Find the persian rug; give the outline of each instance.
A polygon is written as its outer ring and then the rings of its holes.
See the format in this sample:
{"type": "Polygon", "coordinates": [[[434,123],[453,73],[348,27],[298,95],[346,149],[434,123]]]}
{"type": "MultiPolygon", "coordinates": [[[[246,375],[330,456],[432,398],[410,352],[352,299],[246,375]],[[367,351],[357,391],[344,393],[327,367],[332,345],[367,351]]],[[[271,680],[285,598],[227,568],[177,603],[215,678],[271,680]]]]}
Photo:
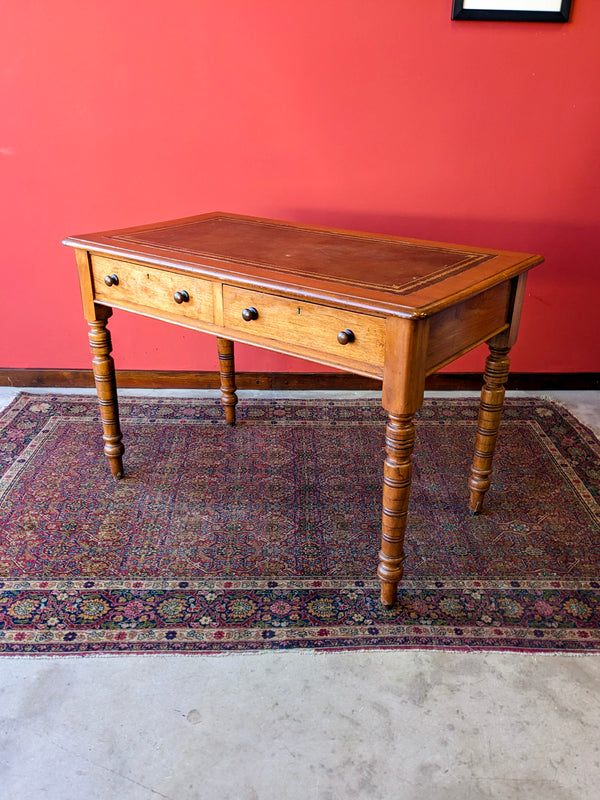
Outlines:
{"type": "Polygon", "coordinates": [[[404,578],[394,610],[380,606],[376,565],[379,546],[385,414],[376,400],[240,400],[237,427],[226,426],[218,400],[120,398],[127,477],[115,482],[103,455],[97,401],[91,396],[21,394],[0,416],[0,652],[7,654],[213,652],[285,648],[417,648],[579,652],[600,650],[600,446],[595,436],[560,406],[533,399],[507,399],[496,455],[493,481],[482,516],[467,513],[467,480],[473,446],[477,400],[427,400],[418,417],[404,578]]]}

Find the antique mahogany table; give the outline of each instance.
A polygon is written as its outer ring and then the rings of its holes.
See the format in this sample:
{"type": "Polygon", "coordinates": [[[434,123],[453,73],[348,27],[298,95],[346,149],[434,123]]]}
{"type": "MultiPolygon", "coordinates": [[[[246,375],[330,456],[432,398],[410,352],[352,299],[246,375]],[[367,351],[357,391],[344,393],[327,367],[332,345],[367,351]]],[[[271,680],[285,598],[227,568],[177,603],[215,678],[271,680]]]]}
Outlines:
{"type": "Polygon", "coordinates": [[[234,340],[382,380],[382,405],[388,413],[383,484],[382,539],[378,570],[383,605],[393,607],[403,571],[403,546],[411,479],[411,454],[414,442],[413,418],[423,402],[425,377],[485,341],[489,346],[475,439],[475,453],[469,481],[471,513],[479,513],[489,484],[509,365],[508,353],[516,338],[528,269],[544,260],[539,256],[324,228],[223,213],[212,213],[157,224],[66,238],[64,243],[75,248],[85,317],[91,327],[89,336],[103,428],[104,450],[115,478],[123,477],[123,453],[111,340],[106,325],[114,307],[216,335],[220,367],[222,399],[227,422],[235,424],[234,340]]]}

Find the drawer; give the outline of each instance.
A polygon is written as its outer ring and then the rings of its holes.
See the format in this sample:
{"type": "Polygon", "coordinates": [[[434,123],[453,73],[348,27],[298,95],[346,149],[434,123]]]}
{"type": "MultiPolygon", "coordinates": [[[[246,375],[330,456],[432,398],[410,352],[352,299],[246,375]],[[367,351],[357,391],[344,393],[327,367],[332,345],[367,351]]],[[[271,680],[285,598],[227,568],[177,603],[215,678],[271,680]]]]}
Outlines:
{"type": "Polygon", "coordinates": [[[214,322],[214,304],[212,282],[198,278],[168,272],[168,271],[92,254],[92,267],[95,298],[110,305],[129,307],[141,306],[169,313],[178,316],[210,322],[214,322]],[[117,281],[108,286],[107,277],[111,279],[113,275],[117,277],[117,281]],[[176,292],[181,302],[177,303],[175,299],[176,292]]]}
{"type": "Polygon", "coordinates": [[[364,314],[260,292],[223,285],[223,303],[224,325],[247,335],[250,339],[255,336],[336,356],[345,361],[350,360],[373,365],[383,365],[385,319],[364,314]],[[345,344],[338,341],[338,333],[349,332],[340,337],[345,344]]]}

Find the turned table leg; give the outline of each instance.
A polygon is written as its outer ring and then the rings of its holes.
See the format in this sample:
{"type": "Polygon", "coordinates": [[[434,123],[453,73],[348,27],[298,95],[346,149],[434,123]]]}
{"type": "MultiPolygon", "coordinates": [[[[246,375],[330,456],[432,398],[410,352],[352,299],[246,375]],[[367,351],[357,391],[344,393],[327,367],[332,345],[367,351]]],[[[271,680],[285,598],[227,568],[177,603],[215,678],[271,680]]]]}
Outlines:
{"type": "Polygon", "coordinates": [[[103,429],[104,452],[109,461],[111,472],[116,480],[123,477],[123,466],[122,457],[124,450],[120,426],[114,364],[111,354],[112,346],[110,334],[106,326],[106,322],[113,312],[111,308],[97,306],[96,311],[96,319],[89,321],[90,332],[89,337],[90,346],[93,356],[93,371],[98,398],[103,429]]]}
{"type": "Polygon", "coordinates": [[[414,444],[414,433],[413,414],[395,415],[390,412],[386,432],[386,458],[384,464],[382,529],[382,543],[377,574],[381,580],[381,603],[390,609],[396,602],[398,584],[403,575],[404,543],[412,473],[412,463],[411,456],[414,444]]]}
{"type": "Polygon", "coordinates": [[[225,411],[226,422],[234,426],[236,418],[235,407],[238,401],[236,393],[234,355],[234,342],[230,340],[217,337],[217,346],[219,358],[219,362],[221,397],[221,402],[225,411]]]}
{"type": "Polygon", "coordinates": [[[382,535],[377,574],[381,581],[381,602],[387,608],[392,608],[396,603],[398,586],[403,574],[404,548],[412,474],[412,455],[415,439],[414,417],[423,402],[425,379],[425,368],[429,330],[429,319],[417,319],[391,318],[386,321],[386,333],[382,395],[382,405],[388,414],[385,441],[386,457],[384,463],[382,515],[382,535]]]}
{"type": "Polygon", "coordinates": [[[492,341],[489,345],[490,353],[486,361],[484,376],[484,383],[481,394],[474,455],[469,482],[470,494],[469,509],[472,514],[480,514],[485,494],[489,488],[493,457],[502,413],[505,390],[504,385],[508,377],[509,369],[509,346],[496,346],[492,341]]]}

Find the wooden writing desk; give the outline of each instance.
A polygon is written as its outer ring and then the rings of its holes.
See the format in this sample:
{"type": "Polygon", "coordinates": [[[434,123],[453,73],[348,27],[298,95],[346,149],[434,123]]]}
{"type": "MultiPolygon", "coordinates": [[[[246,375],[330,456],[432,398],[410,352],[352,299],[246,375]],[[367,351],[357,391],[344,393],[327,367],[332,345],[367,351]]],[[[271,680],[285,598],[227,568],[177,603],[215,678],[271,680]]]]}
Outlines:
{"type": "Polygon", "coordinates": [[[67,238],[63,243],[75,247],[85,316],[89,323],[93,366],[103,426],[104,450],[115,478],[123,477],[123,453],[111,342],[106,323],[114,307],[217,335],[222,395],[227,423],[235,424],[236,395],[233,342],[240,341],[382,380],[382,404],[388,413],[383,485],[382,540],[378,571],[383,605],[394,605],[404,557],[403,546],[411,479],[411,454],[414,442],[413,417],[422,404],[426,376],[483,342],[489,343],[476,435],[474,460],[469,480],[471,512],[479,514],[489,483],[509,364],[508,353],[515,341],[528,270],[544,259],[537,256],[300,225],[221,213],[209,214],[152,225],[67,238]]]}

